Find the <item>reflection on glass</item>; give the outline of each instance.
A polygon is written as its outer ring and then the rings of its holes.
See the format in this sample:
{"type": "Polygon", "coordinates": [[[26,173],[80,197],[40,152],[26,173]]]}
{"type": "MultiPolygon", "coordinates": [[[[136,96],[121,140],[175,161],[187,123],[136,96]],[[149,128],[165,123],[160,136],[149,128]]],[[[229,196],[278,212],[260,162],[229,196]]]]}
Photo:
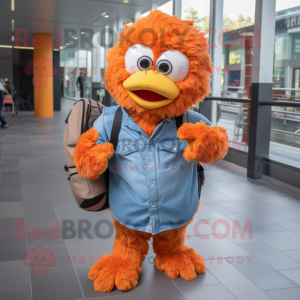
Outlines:
{"type": "Polygon", "coordinates": [[[157,9],[169,15],[173,15],[173,1],[169,1],[164,4],[158,7],[157,9]]]}
{"type": "Polygon", "coordinates": [[[229,147],[236,149],[241,151],[248,152],[249,138],[249,133],[250,111],[250,104],[247,104],[231,102],[219,101],[217,108],[217,126],[221,126],[227,129],[228,137],[229,135],[229,147]]]}
{"type": "Polygon", "coordinates": [[[273,106],[272,109],[271,135],[269,156],[270,158],[283,163],[298,167],[300,167],[300,109],[287,107],[279,107],[273,106]]]}
{"type": "Polygon", "coordinates": [[[194,22],[194,26],[199,29],[203,31],[208,31],[209,27],[210,4],[210,1],[204,0],[183,0],[182,3],[182,11],[181,15],[183,20],[193,20],[194,22]]]}
{"type": "Polygon", "coordinates": [[[63,90],[63,96],[78,100],[82,97],[80,97],[80,88],[78,91],[77,80],[81,73],[84,79],[83,96],[85,98],[91,98],[92,92],[91,93],[92,83],[92,51],[88,50],[65,49],[60,51],[60,66],[64,75],[63,90]]]}
{"type": "Polygon", "coordinates": [[[222,97],[246,98],[251,99],[252,72],[253,43],[254,39],[254,18],[255,2],[254,0],[248,1],[246,6],[242,4],[242,1],[224,0],[223,23],[223,52],[222,75],[222,97]]]}
{"type": "Polygon", "coordinates": [[[104,88],[102,89],[98,89],[97,92],[97,98],[96,100],[100,102],[105,105],[106,105],[105,100],[105,90],[104,88]]]}
{"type": "Polygon", "coordinates": [[[272,99],[274,103],[272,110],[271,135],[269,157],[277,161],[294,166],[300,167],[300,109],[298,108],[276,106],[276,101],[300,102],[300,28],[297,20],[300,20],[300,5],[295,7],[295,4],[285,0],[276,0],[276,7],[275,41],[274,52],[274,57],[273,86],[272,99]]]}
{"type": "MultiPolygon", "coordinates": [[[[223,23],[223,53],[221,71],[221,95],[222,97],[251,99],[252,73],[253,46],[254,38],[254,24],[255,0],[247,1],[247,6],[242,1],[224,0],[223,23]]],[[[246,152],[248,151],[249,139],[250,104],[220,101],[218,101],[217,108],[217,125],[226,128],[229,136],[229,145],[231,148],[246,152]]]]}
{"type": "Polygon", "coordinates": [[[300,56],[300,28],[297,24],[300,19],[300,6],[290,8],[288,2],[280,0],[276,2],[276,15],[275,34],[274,57],[273,85],[272,100],[298,102],[300,94],[299,85],[300,56]]]}
{"type": "Polygon", "coordinates": [[[292,44],[292,48],[291,59],[295,59],[299,60],[300,58],[300,29],[299,32],[295,33],[292,33],[291,36],[292,44]]]}

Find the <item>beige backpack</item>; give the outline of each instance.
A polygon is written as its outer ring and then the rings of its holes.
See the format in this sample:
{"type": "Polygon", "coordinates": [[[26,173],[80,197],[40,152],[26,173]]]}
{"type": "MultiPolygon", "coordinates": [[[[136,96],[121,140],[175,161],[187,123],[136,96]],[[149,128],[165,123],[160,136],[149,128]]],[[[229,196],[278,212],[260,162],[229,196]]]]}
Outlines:
{"type": "Polygon", "coordinates": [[[64,133],[64,148],[66,160],[65,171],[67,171],[69,183],[73,194],[80,208],[91,211],[97,211],[109,208],[108,197],[108,171],[104,172],[97,180],[89,180],[81,176],[77,171],[74,164],[73,153],[81,134],[82,134],[92,127],[94,122],[103,112],[103,105],[95,100],[86,99],[82,99],[79,101],[75,102],[74,106],[65,121],[66,125],[64,133]]]}

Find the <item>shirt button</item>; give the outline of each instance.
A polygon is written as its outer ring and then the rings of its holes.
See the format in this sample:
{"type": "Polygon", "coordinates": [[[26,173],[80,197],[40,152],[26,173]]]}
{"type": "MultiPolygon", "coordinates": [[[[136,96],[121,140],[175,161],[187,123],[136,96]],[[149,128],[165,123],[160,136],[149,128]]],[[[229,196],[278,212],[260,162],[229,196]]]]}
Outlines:
{"type": "Polygon", "coordinates": [[[151,143],[153,142],[149,141],[149,145],[153,144],[151,143]]]}
{"type": "Polygon", "coordinates": [[[152,163],[150,163],[150,165],[152,168],[154,164],[152,163]]]}
{"type": "Polygon", "coordinates": [[[174,151],[178,150],[177,149],[175,146],[171,149],[174,151]]]}
{"type": "Polygon", "coordinates": [[[154,184],[151,184],[151,187],[154,188],[154,184]]]}
{"type": "Polygon", "coordinates": [[[122,153],[125,153],[125,150],[122,150],[122,153]]]}
{"type": "Polygon", "coordinates": [[[155,208],[155,205],[152,205],[152,208],[155,208]]]}

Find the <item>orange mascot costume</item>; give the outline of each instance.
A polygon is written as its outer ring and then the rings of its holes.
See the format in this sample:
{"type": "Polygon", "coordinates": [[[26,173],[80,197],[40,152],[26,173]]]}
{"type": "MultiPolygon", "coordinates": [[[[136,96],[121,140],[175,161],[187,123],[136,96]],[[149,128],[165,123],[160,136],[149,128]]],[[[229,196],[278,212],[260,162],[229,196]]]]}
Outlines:
{"type": "Polygon", "coordinates": [[[79,140],[74,152],[74,161],[79,174],[91,180],[98,178],[108,167],[109,173],[109,198],[116,234],[112,254],[104,255],[94,264],[89,273],[89,277],[94,283],[95,290],[101,292],[110,292],[115,286],[120,290],[125,291],[137,286],[143,260],[148,253],[149,239],[153,239],[153,249],[156,254],[154,262],[157,269],[174,279],[180,276],[189,281],[195,279],[197,275],[205,272],[206,267],[203,258],[191,248],[185,245],[186,228],[191,221],[199,206],[197,179],[197,164],[216,162],[224,157],[228,149],[226,130],[220,127],[210,127],[210,122],[198,113],[190,109],[210,93],[209,74],[213,71],[209,54],[207,41],[203,34],[193,26],[193,22],[180,20],[175,16],[170,16],[158,11],[153,11],[146,17],[138,20],[130,26],[125,25],[124,32],[120,34],[118,42],[107,54],[108,67],[105,72],[105,81],[107,89],[120,106],[123,116],[119,138],[120,149],[115,150],[109,141],[113,118],[119,106],[104,108],[103,114],[95,121],[93,128],[82,135],[79,140]],[[183,123],[177,131],[174,117],[183,116],[183,123]]]}

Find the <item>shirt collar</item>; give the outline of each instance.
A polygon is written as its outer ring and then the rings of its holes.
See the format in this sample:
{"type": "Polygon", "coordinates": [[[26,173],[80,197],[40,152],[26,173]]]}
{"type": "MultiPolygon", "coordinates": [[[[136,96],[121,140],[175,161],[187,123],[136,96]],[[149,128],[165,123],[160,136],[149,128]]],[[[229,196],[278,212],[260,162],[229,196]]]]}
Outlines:
{"type": "MultiPolygon", "coordinates": [[[[136,123],[132,117],[131,119],[131,117],[123,107],[121,107],[122,111],[123,111],[124,119],[123,118],[124,125],[132,129],[141,133],[148,138],[148,137],[141,127],[138,125],[136,123]]],[[[161,121],[160,122],[157,127],[161,126],[164,122],[172,123],[176,123],[175,118],[168,118],[161,121]]]]}

